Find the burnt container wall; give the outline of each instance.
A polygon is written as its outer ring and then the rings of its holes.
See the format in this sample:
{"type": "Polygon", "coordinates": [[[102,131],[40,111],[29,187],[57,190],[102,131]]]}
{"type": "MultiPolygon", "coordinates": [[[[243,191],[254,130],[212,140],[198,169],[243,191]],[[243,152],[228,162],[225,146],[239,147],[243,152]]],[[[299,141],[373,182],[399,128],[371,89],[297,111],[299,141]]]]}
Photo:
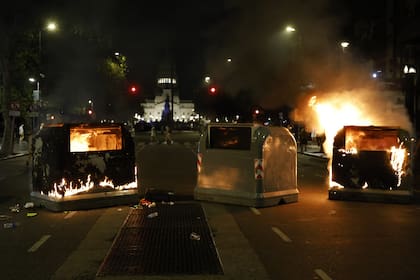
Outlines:
{"type": "Polygon", "coordinates": [[[66,160],[68,153],[68,139],[66,131],[63,126],[53,127],[43,128],[33,140],[33,166],[32,170],[33,184],[33,190],[39,192],[48,192],[55,182],[61,180],[64,176],[65,165],[67,165],[66,160]]]}
{"type": "MultiPolygon", "coordinates": [[[[407,157],[405,161],[404,173],[401,177],[401,181],[399,186],[399,178],[396,172],[391,165],[391,154],[388,149],[380,150],[358,150],[357,153],[346,151],[346,128],[343,128],[336,136],[334,140],[332,167],[332,180],[345,188],[361,189],[364,187],[371,189],[394,190],[411,190],[412,179],[410,170],[412,167],[410,153],[411,148],[408,134],[401,130],[397,133],[399,140],[407,150],[407,157]]],[[[389,131],[391,128],[367,128],[370,129],[376,129],[375,134],[380,142],[381,134],[385,131],[389,131]]]]}
{"type": "Polygon", "coordinates": [[[420,202],[420,144],[419,140],[416,144],[413,163],[413,189],[415,198],[417,202],[420,202]]]}
{"type": "Polygon", "coordinates": [[[122,126],[122,137],[123,141],[122,150],[116,150],[92,152],[79,152],[69,153],[69,159],[67,163],[65,172],[68,178],[84,178],[85,180],[87,174],[91,174],[91,179],[95,182],[101,181],[106,177],[112,180],[115,185],[123,185],[135,181],[135,171],[134,173],[135,162],[134,143],[131,136],[126,129],[122,126]]]}
{"type": "Polygon", "coordinates": [[[111,179],[114,185],[118,186],[130,183],[135,181],[135,161],[134,142],[128,131],[121,125],[122,139],[122,149],[118,150],[87,152],[70,152],[70,129],[72,125],[69,124],[57,127],[44,127],[36,137],[33,142],[33,191],[46,193],[52,189],[55,183],[59,184],[64,177],[67,181],[77,182],[82,181],[86,182],[88,174],[90,176],[90,180],[94,182],[102,181],[105,178],[111,179]]]}

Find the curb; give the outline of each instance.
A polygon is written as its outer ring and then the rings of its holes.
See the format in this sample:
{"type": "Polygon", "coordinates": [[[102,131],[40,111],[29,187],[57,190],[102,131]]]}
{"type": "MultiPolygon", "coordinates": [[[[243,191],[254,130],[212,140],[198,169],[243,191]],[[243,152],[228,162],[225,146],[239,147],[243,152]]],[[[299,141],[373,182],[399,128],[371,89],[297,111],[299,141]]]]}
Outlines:
{"type": "Polygon", "coordinates": [[[29,152],[23,152],[21,153],[15,153],[11,155],[5,157],[1,157],[0,160],[1,161],[15,158],[24,156],[29,154],[29,152]]]}

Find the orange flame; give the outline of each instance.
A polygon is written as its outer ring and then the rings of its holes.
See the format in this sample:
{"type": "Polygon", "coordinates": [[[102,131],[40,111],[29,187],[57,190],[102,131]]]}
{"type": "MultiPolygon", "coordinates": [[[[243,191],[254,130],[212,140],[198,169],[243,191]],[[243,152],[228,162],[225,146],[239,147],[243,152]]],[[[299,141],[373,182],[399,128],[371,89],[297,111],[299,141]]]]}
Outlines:
{"type": "MultiPolygon", "coordinates": [[[[313,95],[309,100],[307,104],[309,111],[305,109],[300,117],[308,127],[317,131],[325,133],[325,141],[323,145],[324,150],[330,159],[328,166],[329,174],[329,186],[343,188],[340,184],[332,181],[332,152],[334,139],[340,129],[346,126],[368,126],[372,125],[381,126],[398,126],[411,132],[411,124],[403,107],[398,105],[396,110],[395,104],[389,101],[381,102],[381,94],[384,92],[370,92],[365,90],[325,94],[322,98],[313,95]]],[[[406,155],[406,150],[401,146],[398,148],[392,147],[390,151],[391,157],[391,164],[399,180],[398,187],[401,183],[401,176],[404,175],[404,163],[406,155]]],[[[352,135],[346,141],[345,151],[348,155],[357,153],[357,145],[352,145],[352,135]]],[[[357,135],[353,135],[353,137],[357,138],[357,135]]],[[[366,184],[363,188],[368,188],[366,184]]]]}
{"type": "Polygon", "coordinates": [[[124,190],[133,189],[137,188],[137,167],[135,167],[135,181],[122,185],[118,186],[114,186],[113,181],[106,177],[105,176],[104,180],[96,184],[91,180],[91,176],[90,173],[87,177],[86,182],[79,180],[78,184],[71,181],[69,182],[63,177],[60,183],[54,183],[53,189],[46,194],[41,192],[42,195],[46,195],[50,197],[57,198],[72,196],[91,190],[95,187],[99,186],[104,188],[108,187],[117,190],[124,190]]]}
{"type": "Polygon", "coordinates": [[[397,186],[401,186],[401,177],[405,174],[404,170],[404,166],[406,155],[406,149],[402,148],[402,142],[398,148],[397,149],[394,145],[391,149],[391,165],[395,172],[398,178],[398,181],[397,186]]]}
{"type": "MultiPolygon", "coordinates": [[[[331,165],[332,151],[334,138],[340,129],[347,125],[372,125],[372,121],[361,111],[359,107],[350,100],[344,101],[341,97],[332,98],[327,101],[320,101],[316,96],[312,96],[308,104],[311,107],[315,114],[315,127],[317,127],[319,131],[323,131],[325,134],[325,141],[323,144],[324,150],[330,159],[328,166],[329,174],[329,185],[332,186],[331,175],[332,170],[331,165]]],[[[352,148],[348,151],[351,153],[357,153],[356,149],[352,148]]]]}

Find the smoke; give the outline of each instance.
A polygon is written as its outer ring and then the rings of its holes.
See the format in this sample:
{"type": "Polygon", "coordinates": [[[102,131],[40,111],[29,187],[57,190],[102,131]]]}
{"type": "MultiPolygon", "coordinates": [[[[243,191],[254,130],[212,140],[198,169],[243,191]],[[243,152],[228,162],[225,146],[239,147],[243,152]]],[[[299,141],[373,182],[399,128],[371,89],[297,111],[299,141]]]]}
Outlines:
{"type": "MultiPolygon", "coordinates": [[[[293,120],[305,122],[309,129],[317,127],[321,130],[318,117],[314,116],[313,108],[308,107],[308,102],[311,96],[316,95],[319,103],[327,102],[337,109],[349,104],[360,112],[356,119],[348,118],[343,121],[343,125],[361,125],[364,120],[364,125],[398,126],[412,132],[412,127],[404,103],[404,99],[401,92],[388,90],[370,77],[374,67],[373,63],[357,52],[357,46],[352,46],[352,41],[346,50],[340,46],[343,30],[349,26],[351,14],[350,2],[300,0],[295,2],[271,1],[231,1],[226,8],[229,12],[216,28],[215,34],[224,34],[210,50],[208,66],[208,74],[224,87],[228,93],[235,95],[244,88],[253,92],[254,98],[263,108],[275,109],[285,105],[296,108],[293,120]],[[287,33],[284,30],[287,24],[293,25],[297,32],[287,33]],[[226,58],[232,58],[231,63],[226,62],[226,58]]],[[[338,115],[329,115],[330,120],[336,119],[338,115]]]]}
{"type": "Polygon", "coordinates": [[[302,99],[292,114],[293,120],[304,124],[307,130],[315,130],[319,132],[325,131],[326,127],[333,125],[338,129],[346,125],[364,125],[387,126],[398,127],[412,133],[413,128],[404,105],[404,98],[401,92],[387,89],[373,84],[368,87],[353,88],[349,90],[326,92],[314,92],[302,99]],[[316,106],[322,106],[316,109],[323,111],[321,113],[313,108],[316,106]]]}
{"type": "Polygon", "coordinates": [[[63,117],[75,118],[77,116],[84,117],[88,100],[94,100],[96,114],[104,110],[104,88],[104,79],[100,73],[100,65],[105,58],[113,55],[113,51],[110,47],[112,30],[115,20],[112,14],[116,4],[111,1],[102,2],[97,0],[85,1],[77,1],[48,6],[45,12],[45,17],[54,19],[58,26],[58,31],[53,34],[44,33],[42,39],[43,60],[41,66],[46,77],[42,82],[43,100],[48,102],[50,110],[64,114],[63,117]],[[91,11],[95,11],[94,16],[91,11]]]}
{"type": "Polygon", "coordinates": [[[319,73],[328,73],[340,51],[336,44],[338,29],[342,28],[339,20],[342,16],[338,11],[330,12],[330,1],[326,0],[321,1],[302,0],[293,2],[273,1],[232,1],[226,8],[229,12],[223,21],[216,26],[214,33],[223,35],[212,41],[216,42],[209,50],[207,69],[208,74],[230,94],[235,95],[243,88],[252,91],[259,104],[267,108],[272,108],[287,105],[293,106],[299,98],[301,85],[311,82],[321,84],[316,80],[321,78],[319,73]],[[296,32],[289,34],[284,31],[288,23],[296,28],[296,32]],[[233,58],[229,64],[226,58],[233,58]]]}

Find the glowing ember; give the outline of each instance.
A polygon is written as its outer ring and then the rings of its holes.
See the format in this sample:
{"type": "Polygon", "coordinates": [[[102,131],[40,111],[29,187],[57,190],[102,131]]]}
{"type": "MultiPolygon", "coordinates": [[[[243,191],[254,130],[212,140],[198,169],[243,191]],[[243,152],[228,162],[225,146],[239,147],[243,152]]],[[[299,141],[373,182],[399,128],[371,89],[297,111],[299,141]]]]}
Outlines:
{"type": "Polygon", "coordinates": [[[122,133],[120,127],[85,127],[72,127],[70,130],[70,152],[80,152],[95,151],[118,150],[122,150],[122,133]]]}
{"type": "Polygon", "coordinates": [[[73,133],[75,134],[72,134],[70,139],[71,147],[71,151],[89,151],[89,134],[83,134],[77,133],[79,134],[73,133]]]}
{"type": "MultiPolygon", "coordinates": [[[[91,180],[91,176],[90,174],[87,176],[86,183],[81,180],[75,183],[71,181],[69,183],[64,177],[59,184],[54,183],[53,189],[46,194],[47,196],[57,198],[72,196],[85,192],[89,191],[96,187],[109,188],[116,190],[124,190],[133,189],[137,188],[137,167],[135,167],[135,181],[133,182],[118,186],[114,186],[113,182],[109,178],[105,177],[103,181],[102,181],[97,184],[91,180]]],[[[41,194],[46,195],[42,191],[41,194]]]]}

